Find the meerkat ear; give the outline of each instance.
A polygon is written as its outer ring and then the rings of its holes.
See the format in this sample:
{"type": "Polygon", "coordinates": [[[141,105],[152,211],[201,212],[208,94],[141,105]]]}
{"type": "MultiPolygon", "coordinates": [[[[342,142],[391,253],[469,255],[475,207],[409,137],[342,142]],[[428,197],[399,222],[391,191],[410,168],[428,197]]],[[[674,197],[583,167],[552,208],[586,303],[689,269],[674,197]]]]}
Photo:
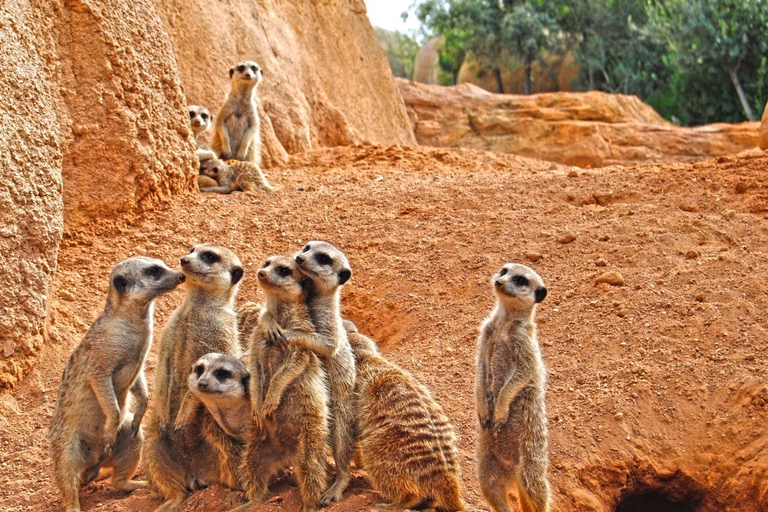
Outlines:
{"type": "Polygon", "coordinates": [[[231,284],[234,285],[238,283],[241,279],[243,276],[244,272],[243,268],[239,267],[234,267],[234,268],[230,270],[231,278],[231,284]]]}
{"type": "Polygon", "coordinates": [[[547,294],[547,289],[543,287],[542,288],[538,288],[535,292],[535,301],[536,303],[540,303],[546,298],[547,294]]]}
{"type": "Polygon", "coordinates": [[[231,68],[229,72],[230,79],[231,77],[232,79],[234,72],[234,68],[231,68]]]}
{"type": "Polygon", "coordinates": [[[113,278],[112,283],[114,287],[120,295],[125,295],[129,284],[129,282],[123,275],[118,275],[113,278]]]}
{"type": "Polygon", "coordinates": [[[246,373],[242,378],[241,382],[244,389],[245,394],[249,394],[249,385],[250,379],[251,377],[249,373],[246,373]]]}
{"type": "Polygon", "coordinates": [[[342,285],[346,283],[351,277],[351,270],[347,269],[344,269],[339,272],[338,277],[338,281],[339,285],[342,285]]]}

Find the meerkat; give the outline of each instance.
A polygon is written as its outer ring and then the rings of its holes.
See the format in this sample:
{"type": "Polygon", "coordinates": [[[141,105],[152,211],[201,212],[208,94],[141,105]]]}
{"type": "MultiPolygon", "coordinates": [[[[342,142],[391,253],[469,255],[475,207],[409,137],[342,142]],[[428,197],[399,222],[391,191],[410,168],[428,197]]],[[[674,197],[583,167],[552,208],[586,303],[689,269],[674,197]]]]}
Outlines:
{"type": "Polygon", "coordinates": [[[374,487],[388,502],[375,506],[384,508],[409,509],[425,504],[447,511],[465,510],[461,499],[460,472],[454,429],[440,405],[435,401],[428,390],[409,373],[381,356],[374,341],[358,332],[351,322],[345,321],[345,329],[356,360],[357,372],[355,391],[358,408],[359,443],[362,466],[374,487]]]}
{"type": "Polygon", "coordinates": [[[325,364],[330,390],[331,444],[336,467],[336,477],[332,485],[324,494],[320,504],[326,506],[333,501],[339,501],[351,478],[350,463],[355,455],[356,435],[354,394],[355,378],[355,361],[340,314],[340,294],[342,286],[351,278],[352,272],[346,257],[340,250],[327,242],[311,241],[294,257],[298,271],[308,277],[311,284],[306,295],[306,300],[314,329],[313,333],[284,329],[281,334],[289,341],[317,354],[325,364]]]}
{"type": "Polygon", "coordinates": [[[174,433],[178,434],[195,419],[197,405],[202,404],[213,417],[221,429],[237,441],[244,443],[251,420],[251,408],[249,395],[250,375],[244,363],[232,355],[217,353],[210,353],[203,356],[193,364],[188,377],[188,391],[183,401],[174,426],[174,433]],[[189,399],[193,395],[197,400],[189,399]]]}
{"type": "Polygon", "coordinates": [[[236,307],[235,310],[237,316],[239,339],[241,347],[247,351],[252,337],[258,323],[264,307],[261,304],[249,301],[246,301],[236,307]]]}
{"type": "Polygon", "coordinates": [[[328,394],[322,365],[315,353],[296,344],[285,341],[281,333],[282,329],[298,332],[314,333],[314,328],[305,299],[309,281],[297,271],[295,262],[288,256],[273,256],[267,259],[257,276],[266,298],[266,304],[258,326],[252,338],[249,359],[249,369],[252,375],[250,393],[254,425],[251,439],[247,442],[242,469],[248,503],[236,509],[239,512],[264,501],[267,496],[269,480],[280,470],[291,464],[296,472],[304,512],[315,511],[329,480],[326,453],[329,443],[328,412],[327,408],[328,394]]]}
{"type": "Polygon", "coordinates": [[[207,353],[214,352],[239,356],[237,321],[233,306],[239,283],[243,275],[243,265],[231,250],[211,244],[198,244],[180,260],[181,269],[186,277],[186,294],[183,302],[173,313],[164,330],[160,342],[153,397],[154,406],[151,413],[143,453],[145,467],[150,483],[167,501],[157,510],[163,512],[173,509],[186,499],[188,493],[203,484],[218,482],[232,488],[237,486],[237,468],[240,457],[233,441],[216,423],[213,417],[199,408],[192,428],[186,428],[176,437],[169,431],[174,424],[187,388],[188,372],[194,362],[207,353]]]}
{"type": "Polygon", "coordinates": [[[547,296],[547,290],[540,276],[529,267],[518,264],[505,264],[492,280],[492,285],[497,301],[494,311],[481,325],[479,334],[476,381],[476,399],[480,430],[478,442],[478,474],[482,493],[494,512],[511,512],[508,495],[512,487],[516,487],[521,508],[525,512],[545,512],[549,511],[550,491],[547,479],[548,459],[548,437],[545,402],[546,372],[537,338],[537,329],[534,317],[536,306],[547,296]]]}
{"type": "Polygon", "coordinates": [[[184,281],[184,274],[169,269],[163,261],[144,257],[133,257],[118,263],[111,272],[105,308],[90,328],[69,359],[60,382],[57,401],[49,432],[55,479],[63,497],[63,504],[68,512],[79,511],[79,485],[95,478],[101,468],[113,468],[112,483],[118,490],[130,491],[147,486],[146,482],[130,480],[139,464],[141,440],[140,426],[147,407],[147,385],[144,373],[144,363],[152,341],[154,302],[156,298],[171,291],[184,281]],[[132,415],[129,391],[136,401],[132,415]]]}
{"type": "Polygon", "coordinates": [[[216,159],[216,154],[206,147],[202,138],[204,134],[211,126],[212,117],[208,109],[202,106],[190,105],[187,109],[197,148],[196,152],[200,162],[210,159],[216,159]]]}
{"type": "Polygon", "coordinates": [[[251,61],[243,61],[231,68],[229,73],[232,84],[230,92],[224,104],[219,111],[216,121],[212,149],[223,160],[233,159],[250,162],[257,166],[261,166],[261,154],[260,121],[256,101],[256,91],[263,78],[263,72],[258,63],[251,61]]]}
{"type": "Polygon", "coordinates": [[[272,191],[276,189],[269,184],[265,176],[259,167],[249,162],[230,160],[224,161],[216,159],[208,160],[201,165],[198,178],[199,185],[203,184],[200,180],[205,177],[215,182],[216,186],[201,186],[199,191],[228,194],[234,191],[250,191],[261,190],[272,191]]]}

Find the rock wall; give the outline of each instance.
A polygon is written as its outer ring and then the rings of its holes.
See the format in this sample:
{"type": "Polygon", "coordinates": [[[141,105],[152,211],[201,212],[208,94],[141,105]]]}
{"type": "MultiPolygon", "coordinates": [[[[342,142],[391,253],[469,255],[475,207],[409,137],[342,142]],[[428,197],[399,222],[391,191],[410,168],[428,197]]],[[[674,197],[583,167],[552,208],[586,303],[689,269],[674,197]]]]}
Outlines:
{"type": "Polygon", "coordinates": [[[381,144],[414,144],[415,140],[385,56],[379,46],[367,17],[363,0],[259,0],[154,0],[171,38],[189,103],[207,106],[215,116],[229,89],[229,68],[239,60],[257,60],[264,68],[264,79],[259,92],[264,123],[262,136],[265,167],[285,161],[287,154],[305,151],[318,146],[346,145],[365,141],[381,144]]]}
{"type": "Polygon", "coordinates": [[[0,152],[0,290],[0,390],[14,387],[31,367],[34,356],[43,344],[46,304],[56,266],[58,249],[63,229],[61,168],[62,156],[58,124],[48,76],[35,46],[36,37],[31,28],[32,9],[26,0],[9,0],[0,4],[0,82],[0,138],[3,142],[0,152]]]}
{"type": "Polygon", "coordinates": [[[637,97],[596,92],[580,93],[552,93],[527,96],[492,94],[468,83],[453,87],[420,84],[398,79],[398,84],[406,105],[419,144],[440,147],[465,147],[510,153],[533,158],[584,167],[666,162],[688,162],[737,153],[758,146],[758,123],[718,124],[692,128],[678,127],[666,121],[651,107],[641,102],[637,97]]]}

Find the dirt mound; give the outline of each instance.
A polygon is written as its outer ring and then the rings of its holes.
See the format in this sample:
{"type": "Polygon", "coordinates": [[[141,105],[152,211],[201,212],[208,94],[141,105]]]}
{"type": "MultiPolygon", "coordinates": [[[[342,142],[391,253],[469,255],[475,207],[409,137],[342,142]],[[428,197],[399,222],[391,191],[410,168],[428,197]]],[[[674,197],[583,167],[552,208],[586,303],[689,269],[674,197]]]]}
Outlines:
{"type": "Polygon", "coordinates": [[[264,163],[268,166],[284,162],[288,154],[323,146],[343,145],[366,141],[384,144],[411,144],[415,141],[385,56],[379,46],[367,17],[363,0],[319,2],[308,0],[280,0],[265,3],[248,0],[226,0],[214,2],[207,0],[154,0],[172,39],[188,102],[208,107],[215,116],[229,89],[229,67],[239,60],[257,60],[264,69],[264,81],[259,89],[263,118],[264,163]]]}
{"type": "Polygon", "coordinates": [[[615,95],[598,92],[538,94],[534,96],[495,95],[468,84],[453,87],[419,84],[399,79],[397,83],[404,99],[419,144],[440,147],[465,147],[509,153],[581,167],[595,167],[660,162],[690,162],[722,155],[734,154],[757,146],[759,123],[718,124],[692,128],[682,128],[665,121],[650,107],[634,96],[615,95]]]}
{"type": "MultiPolygon", "coordinates": [[[[544,358],[550,370],[548,401],[551,438],[551,478],[557,511],[629,511],[658,502],[697,512],[757,512],[768,508],[768,369],[768,275],[765,248],[768,244],[768,154],[753,154],[698,163],[581,170],[508,155],[461,149],[360,146],[310,152],[292,157],[286,166],[272,170],[269,179],[285,187],[278,195],[259,192],[183,197],[167,208],[122,220],[103,219],[86,226],[67,228],[62,245],[51,317],[62,343],[46,347],[33,371],[14,394],[0,395],[0,510],[46,512],[58,507],[58,494],[51,481],[45,436],[63,363],[101,307],[108,286],[107,273],[116,261],[135,254],[151,254],[173,264],[193,242],[217,241],[236,250],[247,268],[239,300],[259,299],[254,273],[267,254],[291,253],[310,237],[332,240],[346,251],[355,273],[343,296],[343,313],[383,344],[383,352],[427,384],[457,426],[466,502],[471,510],[486,510],[475,479],[474,351],[477,327],[493,306],[489,277],[506,261],[528,261],[522,254],[530,252],[551,293],[537,312],[544,358]],[[623,286],[595,282],[606,271],[621,274],[623,286]]],[[[82,491],[84,510],[151,511],[161,502],[145,490],[127,497],[102,482],[82,491]]],[[[377,499],[359,474],[343,502],[329,507],[329,512],[370,510],[377,499]]],[[[194,495],[179,512],[228,510],[229,492],[214,488],[194,495]]],[[[272,487],[278,498],[256,511],[298,511],[296,488],[290,475],[272,487]]],[[[182,297],[178,290],[157,303],[158,332],[182,297]]],[[[149,361],[149,383],[153,380],[156,344],[149,361]]]]}
{"type": "Polygon", "coordinates": [[[63,229],[61,189],[61,172],[62,158],[58,127],[52,99],[42,70],[44,66],[35,48],[35,36],[27,26],[13,22],[27,14],[21,6],[3,4],[0,8],[0,66],[4,71],[0,77],[0,95],[3,99],[0,118],[0,166],[3,170],[0,182],[0,390],[15,386],[32,365],[43,340],[46,304],[56,266],[57,252],[63,229]]]}

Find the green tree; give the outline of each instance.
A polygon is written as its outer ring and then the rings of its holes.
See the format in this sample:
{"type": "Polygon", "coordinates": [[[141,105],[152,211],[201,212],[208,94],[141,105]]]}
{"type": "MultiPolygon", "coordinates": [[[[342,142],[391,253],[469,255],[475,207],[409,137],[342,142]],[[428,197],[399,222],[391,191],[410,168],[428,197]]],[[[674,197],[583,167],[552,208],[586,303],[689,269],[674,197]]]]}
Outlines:
{"type": "Polygon", "coordinates": [[[406,35],[399,32],[388,31],[379,27],[374,27],[374,31],[379,44],[382,48],[387,56],[394,76],[408,79],[412,79],[413,73],[415,56],[418,50],[418,45],[414,39],[406,35]]]}
{"type": "Polygon", "coordinates": [[[754,120],[755,116],[742,78],[744,74],[756,75],[756,70],[765,68],[764,56],[768,50],[768,0],[665,0],[652,8],[655,26],[668,40],[677,65],[684,74],[694,75],[701,74],[702,68],[722,69],[727,73],[739,102],[747,119],[754,120]]]}

